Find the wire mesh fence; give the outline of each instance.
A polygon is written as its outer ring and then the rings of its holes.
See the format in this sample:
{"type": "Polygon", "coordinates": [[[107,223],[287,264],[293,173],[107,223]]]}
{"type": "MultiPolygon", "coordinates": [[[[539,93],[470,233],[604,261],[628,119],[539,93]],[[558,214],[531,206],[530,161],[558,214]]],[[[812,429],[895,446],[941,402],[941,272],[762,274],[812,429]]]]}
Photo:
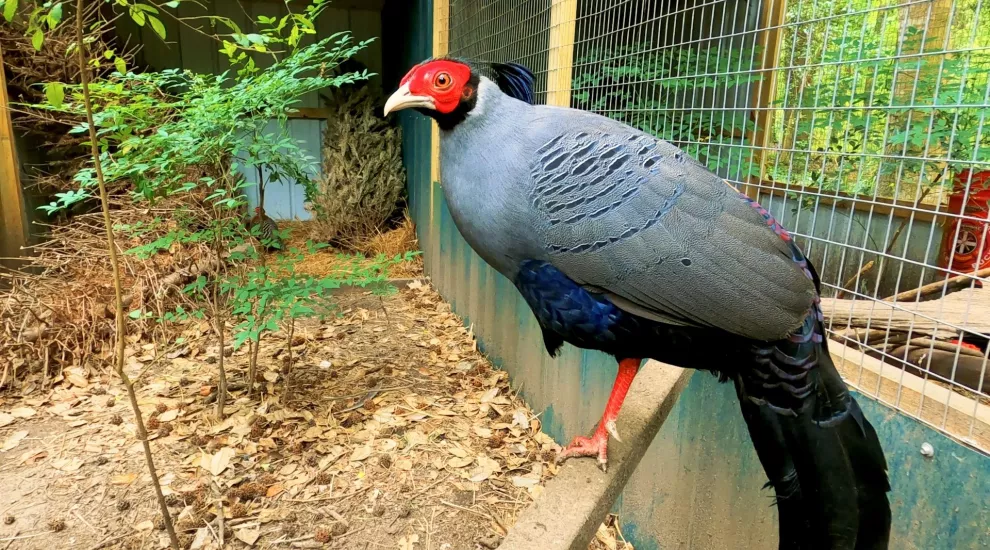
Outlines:
{"type": "Polygon", "coordinates": [[[990,120],[990,12],[980,0],[449,0],[449,53],[482,61],[520,62],[537,75],[537,100],[598,112],[680,146],[771,211],[797,238],[821,273],[831,352],[846,380],[861,391],[979,448],[990,452],[990,376],[987,357],[990,332],[990,288],[982,288],[990,274],[990,120]]]}

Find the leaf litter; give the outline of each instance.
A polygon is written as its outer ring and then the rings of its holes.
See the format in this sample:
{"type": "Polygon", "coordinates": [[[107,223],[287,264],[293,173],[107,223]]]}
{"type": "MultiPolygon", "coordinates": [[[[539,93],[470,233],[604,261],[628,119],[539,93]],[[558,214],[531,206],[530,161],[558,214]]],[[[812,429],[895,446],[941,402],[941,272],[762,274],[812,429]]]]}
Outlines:
{"type": "MultiPolygon", "coordinates": [[[[542,432],[539,417],[511,390],[506,373],[495,370],[479,352],[470,332],[430,286],[417,282],[387,298],[354,291],[339,296],[340,317],[297,324],[292,348],[295,364],[286,366],[284,334],[261,341],[256,397],[247,394],[247,348],[226,352],[230,397],[225,420],[214,417],[216,346],[205,323],[188,322],[181,347],[165,350],[135,340],[128,345],[127,373],[140,379],[138,396],[149,430],[165,495],[185,548],[216,549],[222,533],[225,548],[386,548],[420,550],[495,548],[522,511],[542,492],[544,483],[556,473],[557,444],[542,432]]],[[[167,545],[125,396],[108,374],[90,368],[72,367],[55,386],[20,397],[0,396],[0,487],[4,487],[1,513],[16,518],[13,524],[0,525],[0,547],[48,550],[53,547],[161,548],[167,545]],[[65,522],[63,532],[45,532],[53,521],[65,522]]],[[[611,515],[600,527],[590,549],[631,550],[611,515]]]]}

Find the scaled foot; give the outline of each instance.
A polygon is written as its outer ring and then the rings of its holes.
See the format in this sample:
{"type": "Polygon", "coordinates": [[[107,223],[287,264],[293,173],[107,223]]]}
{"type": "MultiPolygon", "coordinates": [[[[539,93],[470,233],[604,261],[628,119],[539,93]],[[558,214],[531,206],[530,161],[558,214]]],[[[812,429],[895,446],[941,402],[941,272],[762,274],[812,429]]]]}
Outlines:
{"type": "Polygon", "coordinates": [[[579,436],[575,437],[569,445],[562,450],[557,459],[558,464],[569,458],[578,457],[597,457],[598,463],[603,472],[607,471],[607,450],[609,433],[602,429],[598,429],[592,437],[579,436]]]}

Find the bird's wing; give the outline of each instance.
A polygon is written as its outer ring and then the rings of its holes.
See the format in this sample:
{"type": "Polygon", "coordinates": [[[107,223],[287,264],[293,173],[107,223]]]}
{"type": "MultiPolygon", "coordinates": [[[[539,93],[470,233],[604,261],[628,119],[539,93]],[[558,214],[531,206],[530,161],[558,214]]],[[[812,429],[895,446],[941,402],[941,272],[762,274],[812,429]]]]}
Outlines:
{"type": "Polygon", "coordinates": [[[616,305],[636,315],[670,323],[717,327],[752,339],[771,340],[781,338],[800,326],[817,293],[801,264],[802,254],[765,211],[673,145],[603,117],[583,113],[576,124],[559,124],[554,132],[543,133],[531,167],[531,202],[543,221],[540,238],[552,264],[585,287],[608,295],[616,305]]]}

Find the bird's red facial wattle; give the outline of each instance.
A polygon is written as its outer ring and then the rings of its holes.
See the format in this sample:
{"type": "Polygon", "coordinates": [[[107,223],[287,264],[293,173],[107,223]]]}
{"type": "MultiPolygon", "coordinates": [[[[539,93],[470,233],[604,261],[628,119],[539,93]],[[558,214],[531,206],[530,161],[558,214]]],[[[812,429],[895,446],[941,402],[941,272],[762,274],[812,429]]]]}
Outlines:
{"type": "Polygon", "coordinates": [[[471,82],[472,73],[470,66],[457,61],[441,59],[422,63],[412,68],[401,81],[399,89],[387,100],[384,111],[386,115],[395,111],[411,108],[427,109],[443,114],[449,114],[455,111],[463,101],[473,99],[477,89],[471,82]]]}

